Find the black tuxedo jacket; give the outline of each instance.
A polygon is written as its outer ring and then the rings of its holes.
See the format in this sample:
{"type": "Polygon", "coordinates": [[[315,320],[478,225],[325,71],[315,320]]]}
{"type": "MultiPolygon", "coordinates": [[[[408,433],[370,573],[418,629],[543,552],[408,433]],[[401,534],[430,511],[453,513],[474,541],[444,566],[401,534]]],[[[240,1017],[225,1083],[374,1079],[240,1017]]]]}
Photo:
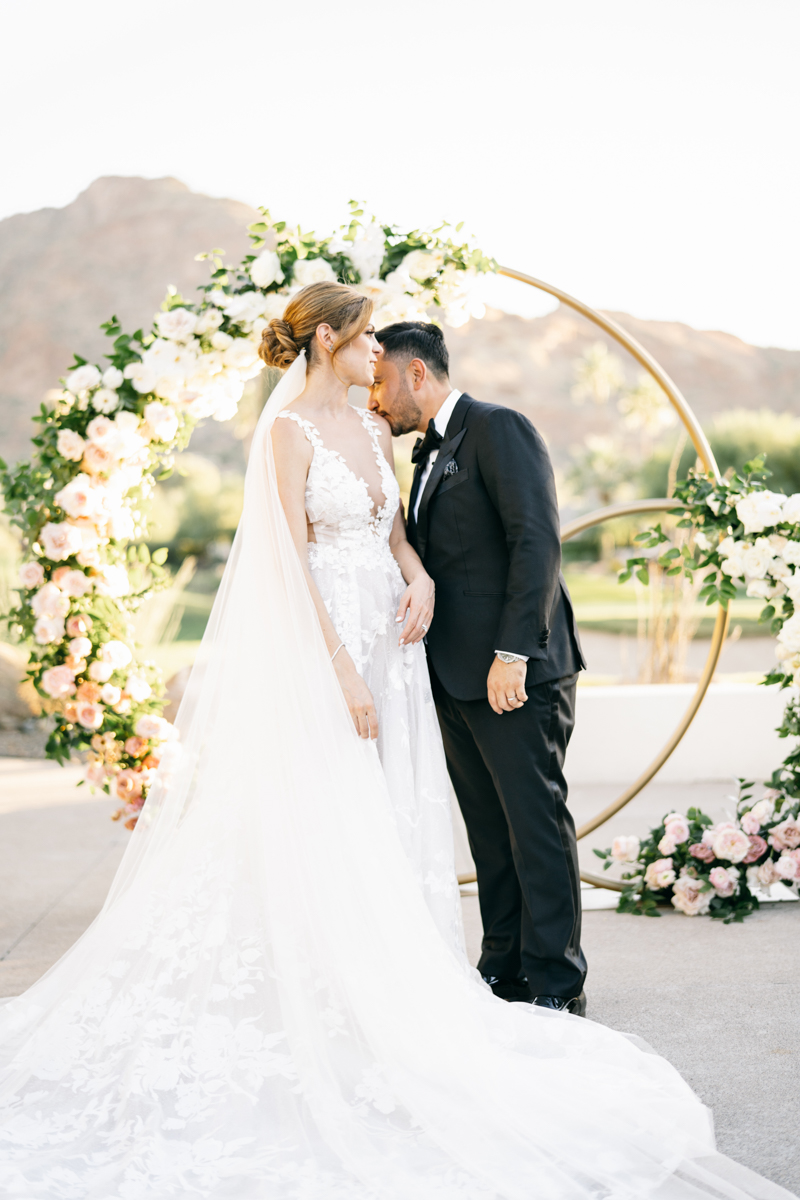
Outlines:
{"type": "Polygon", "coordinates": [[[432,666],[446,691],[459,700],[485,699],[487,678],[496,650],[528,655],[527,687],[574,674],[585,666],[569,594],[560,571],[561,557],[560,528],[552,466],[543,439],[526,417],[512,409],[476,401],[464,393],[456,403],[437,457],[424,489],[416,522],[413,514],[422,468],[416,470],[409,505],[408,536],[436,585],[435,617],[426,640],[432,666]]]}

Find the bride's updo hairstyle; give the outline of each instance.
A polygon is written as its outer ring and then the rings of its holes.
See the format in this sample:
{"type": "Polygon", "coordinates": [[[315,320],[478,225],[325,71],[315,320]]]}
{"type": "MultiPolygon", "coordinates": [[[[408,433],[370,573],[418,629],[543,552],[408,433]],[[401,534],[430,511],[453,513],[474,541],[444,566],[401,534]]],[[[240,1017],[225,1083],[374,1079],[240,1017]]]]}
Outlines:
{"type": "Polygon", "coordinates": [[[302,351],[306,350],[310,370],[314,368],[316,352],[315,335],[318,325],[327,324],[337,333],[335,347],[331,357],[334,368],[337,354],[365,330],[372,316],[373,303],[371,299],[342,284],[331,282],[319,282],[305,287],[290,300],[283,317],[272,319],[263,332],[258,354],[267,365],[286,370],[302,351]]]}

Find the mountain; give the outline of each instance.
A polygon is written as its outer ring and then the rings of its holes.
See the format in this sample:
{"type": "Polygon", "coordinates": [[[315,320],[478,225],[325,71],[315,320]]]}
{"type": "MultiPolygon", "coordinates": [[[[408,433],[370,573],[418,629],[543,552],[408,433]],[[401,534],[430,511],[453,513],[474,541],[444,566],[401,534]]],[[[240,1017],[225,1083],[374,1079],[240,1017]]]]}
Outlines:
{"type": "MultiPolygon", "coordinates": [[[[129,332],[149,321],[171,283],[189,298],[207,277],[207,263],[194,261],[199,251],[222,247],[228,261],[240,259],[248,244],[245,227],[258,216],[247,204],[195,194],[177,179],[99,178],[69,206],[19,215],[0,221],[0,455],[11,461],[27,455],[31,418],[45,392],[57,385],[75,350],[87,358],[102,355],[105,339],[97,326],[114,313],[129,332]]],[[[599,339],[616,351],[610,339],[579,315],[562,307],[542,318],[527,319],[490,309],[485,318],[446,333],[453,359],[452,381],[478,398],[508,404],[525,412],[544,433],[557,464],[565,465],[571,447],[590,433],[609,433],[618,419],[614,406],[576,405],[570,397],[577,358],[599,339]]],[[[800,352],[752,346],[727,333],[699,331],[677,322],[646,321],[616,312],[613,317],[634,334],[674,378],[703,422],[722,409],[767,407],[800,415],[800,352]]],[[[223,463],[242,465],[242,445],[230,424],[197,430],[192,448],[223,463]]],[[[640,368],[630,359],[625,370],[632,383],[640,368]]]]}

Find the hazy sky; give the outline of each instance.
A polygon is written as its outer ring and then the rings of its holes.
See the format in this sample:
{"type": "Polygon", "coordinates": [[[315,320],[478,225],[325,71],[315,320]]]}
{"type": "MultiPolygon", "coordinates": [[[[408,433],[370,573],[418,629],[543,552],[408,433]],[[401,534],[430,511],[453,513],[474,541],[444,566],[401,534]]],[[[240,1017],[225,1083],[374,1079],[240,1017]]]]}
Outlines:
{"type": "Polygon", "coordinates": [[[733,332],[755,343],[800,348],[799,248],[800,0],[421,0],[373,1],[269,0],[73,0],[1,1],[0,32],[5,49],[0,97],[3,131],[0,216],[68,203],[98,175],[176,176],[196,190],[270,206],[273,213],[322,231],[340,223],[348,197],[363,198],[382,219],[408,226],[463,219],[485,249],[501,261],[546,279],[597,306],[733,332]]]}

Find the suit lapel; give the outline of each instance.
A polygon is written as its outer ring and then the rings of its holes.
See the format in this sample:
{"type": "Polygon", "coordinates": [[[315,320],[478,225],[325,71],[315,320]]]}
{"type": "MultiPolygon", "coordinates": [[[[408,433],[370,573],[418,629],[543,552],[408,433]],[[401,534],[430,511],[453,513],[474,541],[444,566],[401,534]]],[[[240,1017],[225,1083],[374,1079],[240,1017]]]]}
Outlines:
{"type": "Polygon", "coordinates": [[[446,430],[445,440],[442,444],[427,481],[421,498],[415,530],[416,550],[423,559],[427,541],[428,519],[428,508],[431,500],[442,480],[446,466],[452,459],[466,432],[464,424],[467,413],[473,402],[471,397],[463,394],[456,403],[446,430]]]}

